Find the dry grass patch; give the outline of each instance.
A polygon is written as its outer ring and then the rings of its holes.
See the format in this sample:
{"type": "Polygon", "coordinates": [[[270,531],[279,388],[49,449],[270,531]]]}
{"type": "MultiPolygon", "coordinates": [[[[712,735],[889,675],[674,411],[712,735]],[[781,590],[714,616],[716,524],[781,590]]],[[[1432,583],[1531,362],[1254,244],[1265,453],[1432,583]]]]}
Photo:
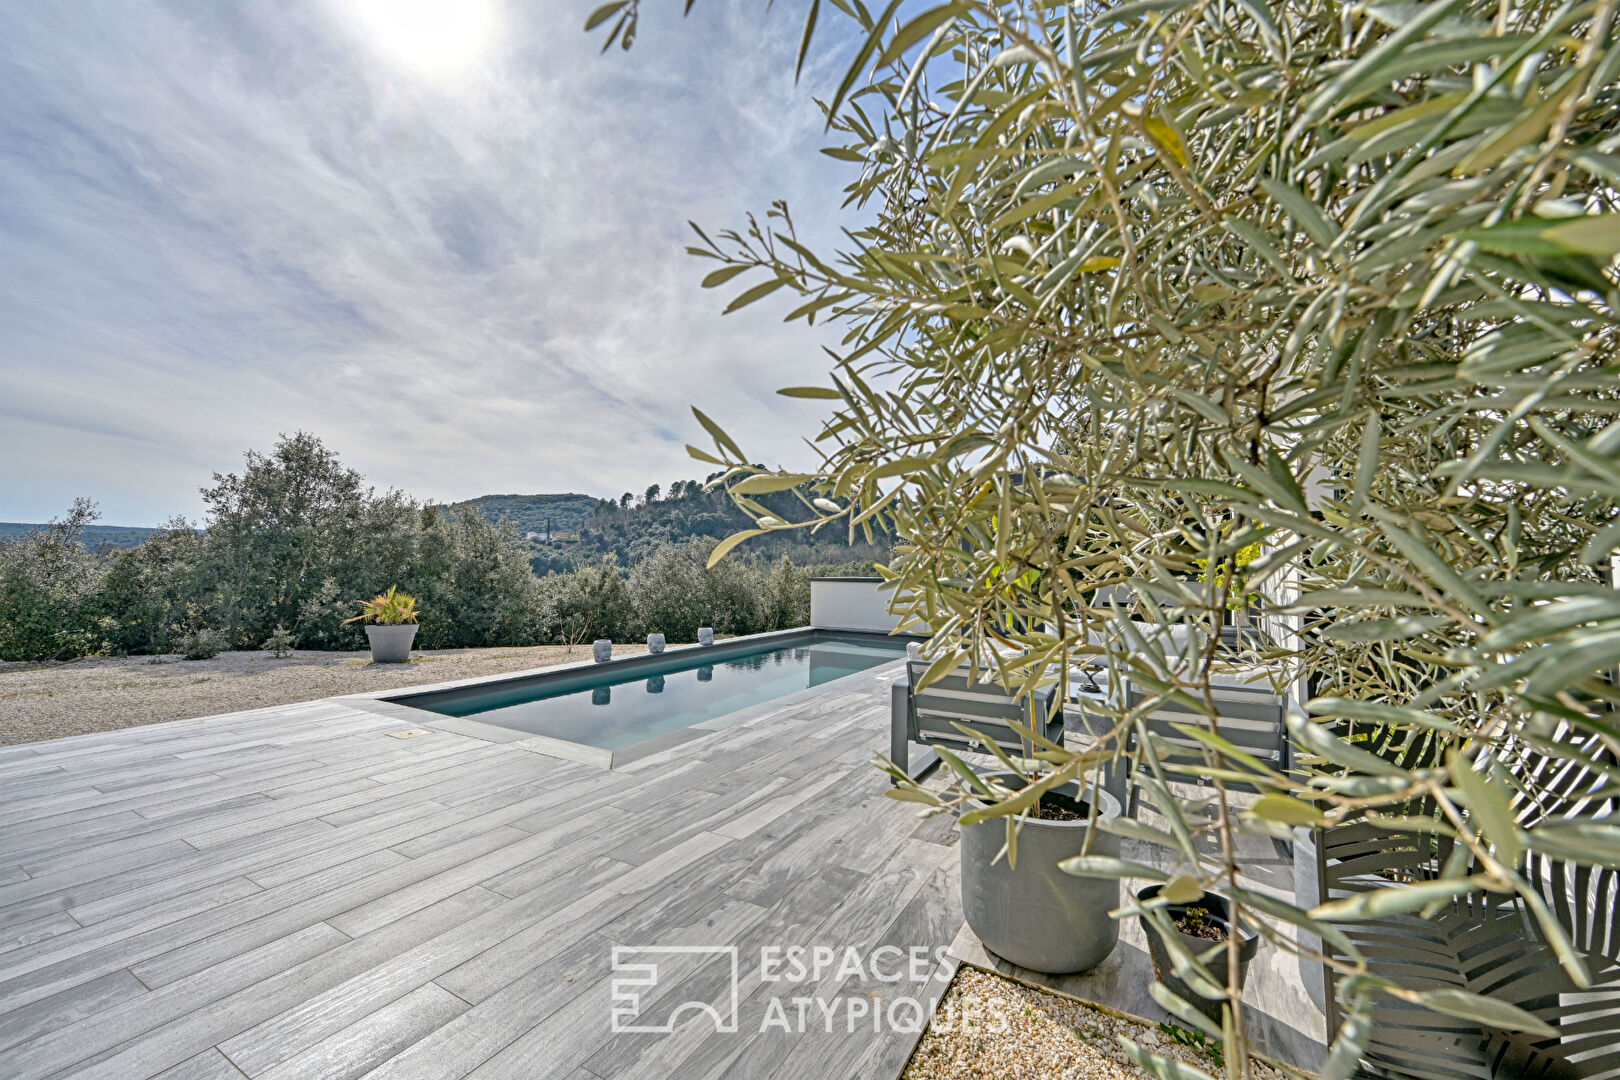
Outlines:
{"type": "MultiPolygon", "coordinates": [[[[0,746],[338,696],[526,670],[590,658],[589,645],[568,649],[562,646],[509,647],[415,652],[407,664],[373,664],[366,652],[295,651],[283,659],[262,651],[224,652],[209,660],[185,661],[178,656],[94,658],[58,663],[0,662],[0,746]]],[[[641,645],[618,645],[616,656],[645,651],[641,645]]]]}

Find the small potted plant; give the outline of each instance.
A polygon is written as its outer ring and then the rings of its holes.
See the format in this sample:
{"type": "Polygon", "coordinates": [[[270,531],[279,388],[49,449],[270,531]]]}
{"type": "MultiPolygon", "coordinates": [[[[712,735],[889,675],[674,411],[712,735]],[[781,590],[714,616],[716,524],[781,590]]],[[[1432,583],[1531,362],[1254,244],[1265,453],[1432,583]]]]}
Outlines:
{"type": "MultiPolygon", "coordinates": [[[[1154,901],[1162,908],[1181,948],[1198,957],[1216,985],[1223,987],[1228,984],[1230,951],[1229,942],[1232,927],[1228,905],[1224,898],[1207,893],[1196,899],[1178,903],[1157,900],[1163,886],[1153,885],[1137,891],[1137,899],[1144,908],[1154,901]]],[[[1209,999],[1199,994],[1174,973],[1175,959],[1156,920],[1146,916],[1138,915],[1146,937],[1156,980],[1217,1024],[1221,1022],[1222,1001],[1209,999]]],[[[1248,964],[1256,954],[1259,942],[1258,935],[1251,929],[1239,926],[1238,981],[1242,986],[1248,964]]]]}
{"type": "Polygon", "coordinates": [[[407,662],[418,627],[418,614],[414,596],[400,592],[396,584],[369,601],[360,601],[361,613],[345,622],[364,621],[373,661],[378,664],[407,662]]]}

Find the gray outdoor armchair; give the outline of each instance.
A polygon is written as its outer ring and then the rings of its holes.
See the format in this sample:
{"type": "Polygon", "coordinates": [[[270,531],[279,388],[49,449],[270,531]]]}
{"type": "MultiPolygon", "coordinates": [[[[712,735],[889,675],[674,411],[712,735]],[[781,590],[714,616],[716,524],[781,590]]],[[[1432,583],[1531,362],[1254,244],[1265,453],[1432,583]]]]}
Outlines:
{"type": "MultiPolygon", "coordinates": [[[[1539,923],[1519,896],[1477,892],[1449,902],[1429,920],[1414,914],[1389,915],[1340,926],[1368,963],[1370,973],[1417,990],[1455,988],[1507,1001],[1533,1013],[1560,1033],[1551,1039],[1503,1031],[1482,1020],[1452,1017],[1383,996],[1374,1005],[1364,1064],[1375,1075],[1423,1080],[1493,1080],[1497,1078],[1613,1078],[1620,1074],[1620,872],[1547,858],[1531,851],[1523,871],[1587,965],[1593,985],[1580,990],[1567,975],[1539,923]]],[[[1400,832],[1358,820],[1323,830],[1296,832],[1296,901],[1306,907],[1358,892],[1434,879],[1452,850],[1448,838],[1425,832],[1400,832]]],[[[1546,818],[1611,819],[1617,810],[1614,789],[1599,772],[1526,749],[1508,766],[1522,785],[1538,794],[1536,802],[1520,796],[1517,817],[1526,826],[1546,818]]],[[[1309,987],[1323,998],[1324,1012],[1335,1027],[1343,1015],[1332,969],[1319,962],[1301,962],[1309,987]]],[[[1408,814],[1432,813],[1432,805],[1407,807],[1408,814]]],[[[1601,759],[1609,753],[1594,742],[1588,749],[1601,759]]]]}
{"type": "MultiPolygon", "coordinates": [[[[1274,690],[1263,670],[1239,669],[1215,676],[1212,694],[1221,738],[1281,773],[1289,767],[1289,747],[1285,724],[1285,697],[1274,690]]],[[[1111,681],[1099,673],[1096,692],[1077,694],[1069,712],[1071,728],[1089,737],[1100,737],[1113,726],[1113,719],[1103,711],[1136,710],[1158,696],[1123,677],[1111,681]]],[[[1142,718],[1149,733],[1159,741],[1162,762],[1167,766],[1203,764],[1202,744],[1175,727],[1179,725],[1209,730],[1209,720],[1200,712],[1172,699],[1159,702],[1142,718]]],[[[1128,816],[1135,816],[1139,791],[1131,758],[1138,750],[1135,730],[1125,736],[1125,755],[1104,770],[1101,786],[1119,799],[1128,816]]]]}
{"type": "Polygon", "coordinates": [[[1015,721],[1059,745],[1063,743],[1063,718],[1055,684],[1028,696],[1009,692],[995,682],[973,682],[967,661],[922,691],[915,689],[928,664],[924,661],[907,661],[907,678],[894,683],[891,689],[891,734],[890,759],[908,776],[919,777],[938,761],[933,753],[912,766],[911,745],[944,746],[953,750],[986,753],[990,751],[954,726],[957,722],[973,728],[1011,756],[1027,755],[1026,741],[1007,721],[1015,721]]]}

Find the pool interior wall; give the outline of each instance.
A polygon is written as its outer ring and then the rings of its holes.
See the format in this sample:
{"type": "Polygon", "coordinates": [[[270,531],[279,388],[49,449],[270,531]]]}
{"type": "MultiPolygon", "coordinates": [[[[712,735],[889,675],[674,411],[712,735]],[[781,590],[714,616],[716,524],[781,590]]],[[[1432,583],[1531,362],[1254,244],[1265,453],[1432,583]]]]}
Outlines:
{"type": "Polygon", "coordinates": [[[616,661],[389,698],[392,703],[572,744],[618,752],[725,716],[900,658],[912,637],[802,629],[727,640],[708,647],[686,648],[658,656],[640,655],[616,661]]]}

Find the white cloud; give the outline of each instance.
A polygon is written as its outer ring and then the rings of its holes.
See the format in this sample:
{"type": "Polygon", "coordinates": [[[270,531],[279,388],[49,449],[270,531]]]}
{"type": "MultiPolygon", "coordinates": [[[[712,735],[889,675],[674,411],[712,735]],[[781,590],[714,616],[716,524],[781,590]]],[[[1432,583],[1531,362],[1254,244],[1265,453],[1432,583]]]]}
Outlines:
{"type": "Polygon", "coordinates": [[[699,473],[680,445],[701,435],[687,408],[694,402],[727,425],[762,460],[799,460],[820,410],[770,393],[825,372],[818,335],[778,322],[787,302],[720,318],[724,297],[697,287],[705,266],[684,253],[688,218],[723,228],[785,196],[810,236],[832,240],[844,172],[823,156],[813,89],[831,82],[827,63],[793,86],[797,15],[753,0],[701,0],[683,24],[675,0],[647,0],[636,49],[597,56],[600,39],[579,30],[590,4],[498,3],[490,41],[451,41],[454,63],[433,55],[431,35],[380,35],[344,0],[159,7],[155,5],[12,5],[0,22],[0,348],[0,519],[35,520],[88,493],[114,523],[149,523],[198,508],[197,487],[282,431],[315,430],[374,482],[442,500],[498,491],[582,490],[605,495],[699,473]]]}

